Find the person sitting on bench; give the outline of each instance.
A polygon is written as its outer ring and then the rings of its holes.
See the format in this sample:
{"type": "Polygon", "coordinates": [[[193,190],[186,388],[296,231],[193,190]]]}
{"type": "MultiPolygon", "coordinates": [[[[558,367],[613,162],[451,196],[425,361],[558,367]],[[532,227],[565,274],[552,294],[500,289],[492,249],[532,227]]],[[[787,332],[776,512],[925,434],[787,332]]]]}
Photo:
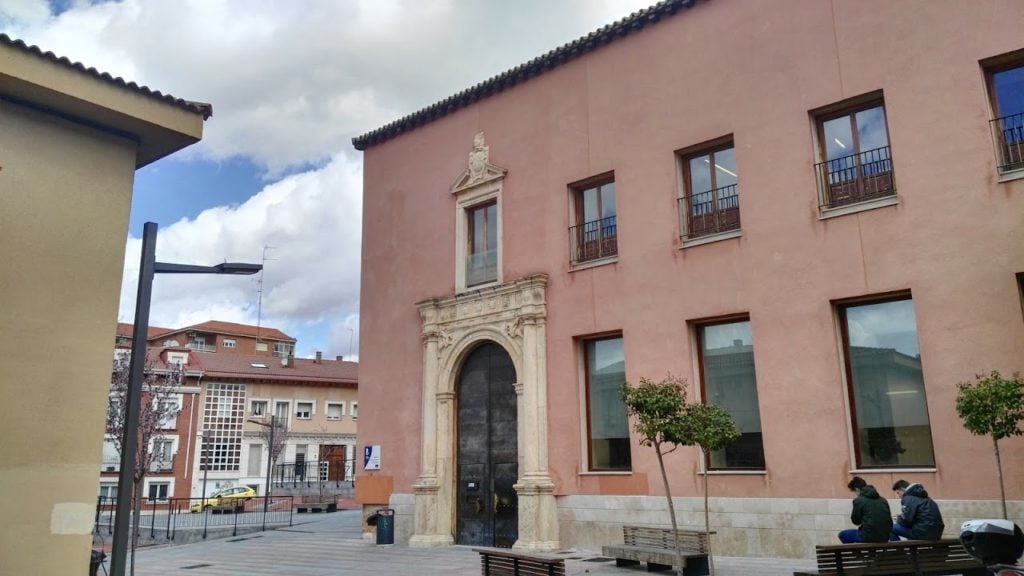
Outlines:
{"type": "Polygon", "coordinates": [[[841,542],[845,544],[858,543],[883,543],[890,540],[890,533],[893,529],[893,525],[890,508],[886,499],[882,498],[874,487],[867,484],[863,478],[856,476],[847,484],[849,489],[857,493],[853,503],[851,520],[858,528],[842,530],[838,535],[841,542]]]}
{"type": "Polygon", "coordinates": [[[910,483],[902,479],[893,484],[893,489],[901,497],[901,513],[894,524],[892,530],[892,540],[897,541],[901,537],[913,540],[941,540],[944,529],[944,523],[937,503],[931,499],[921,484],[917,483],[910,483]]]}

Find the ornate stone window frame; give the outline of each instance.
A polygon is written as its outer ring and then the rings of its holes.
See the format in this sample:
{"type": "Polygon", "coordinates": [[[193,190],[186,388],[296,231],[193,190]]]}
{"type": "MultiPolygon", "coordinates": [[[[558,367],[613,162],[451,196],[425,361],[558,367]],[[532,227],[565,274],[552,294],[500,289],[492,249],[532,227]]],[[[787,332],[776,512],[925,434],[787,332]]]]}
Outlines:
{"type": "Polygon", "coordinates": [[[424,547],[454,544],[455,508],[455,472],[456,388],[460,369],[467,355],[482,342],[495,342],[509,353],[516,370],[518,465],[518,480],[514,487],[518,496],[519,537],[513,548],[529,550],[556,550],[559,546],[553,482],[548,467],[546,356],[546,296],[547,276],[541,274],[451,297],[426,300],[417,304],[422,319],[423,367],[421,449],[421,472],[415,486],[414,532],[409,545],[424,547]]]}
{"type": "Polygon", "coordinates": [[[469,156],[469,166],[459,177],[451,187],[451,192],[456,198],[456,234],[455,251],[456,273],[456,293],[499,285],[503,282],[502,267],[502,203],[501,199],[502,183],[507,170],[489,163],[489,147],[485,145],[483,131],[474,137],[474,147],[469,156]],[[497,207],[497,265],[495,281],[467,287],[466,269],[468,258],[468,212],[471,208],[494,201],[497,207]]]}

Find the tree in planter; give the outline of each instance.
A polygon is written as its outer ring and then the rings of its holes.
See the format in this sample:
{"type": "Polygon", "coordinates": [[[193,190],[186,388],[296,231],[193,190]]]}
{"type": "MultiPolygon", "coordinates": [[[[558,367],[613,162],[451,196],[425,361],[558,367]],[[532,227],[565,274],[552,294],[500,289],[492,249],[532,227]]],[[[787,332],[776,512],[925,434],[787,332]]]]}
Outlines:
{"type": "MultiPolygon", "coordinates": [[[[685,445],[696,445],[700,450],[704,462],[708,462],[711,453],[724,448],[741,436],[731,415],[725,409],[713,404],[686,404],[682,418],[681,443],[685,445]]],[[[711,576],[715,573],[710,539],[708,474],[704,472],[703,480],[705,529],[709,533],[708,544],[708,553],[711,576]]]]}
{"type": "Polygon", "coordinates": [[[685,381],[669,375],[659,383],[642,377],[635,387],[626,382],[622,388],[622,399],[629,413],[634,419],[634,427],[639,436],[641,445],[653,447],[656,453],[667,500],[675,543],[676,565],[682,568],[683,564],[677,530],[677,521],[664,462],[664,455],[672,452],[682,445],[687,443],[684,438],[686,401],[685,381]]]}
{"type": "MultiPolygon", "coordinates": [[[[143,481],[149,469],[162,468],[164,464],[169,465],[172,456],[163,450],[153,450],[158,446],[165,446],[168,440],[163,432],[174,421],[179,411],[177,396],[181,383],[180,366],[173,365],[167,369],[157,370],[147,361],[144,368],[135,463],[135,467],[132,472],[133,494],[132,565],[132,573],[134,573],[134,552],[138,543],[143,481]]],[[[126,399],[130,383],[130,357],[122,356],[114,360],[112,371],[110,391],[106,417],[106,432],[119,456],[123,450],[123,434],[126,423],[126,399]]]]}
{"type": "Polygon", "coordinates": [[[975,382],[962,382],[957,385],[959,390],[956,403],[956,409],[966,429],[973,434],[992,437],[1000,486],[1003,518],[1008,518],[1000,452],[998,441],[1007,437],[1024,435],[1021,424],[1024,419],[1024,382],[1019,373],[1015,373],[1011,379],[1005,379],[997,370],[990,373],[978,375],[975,382]]]}

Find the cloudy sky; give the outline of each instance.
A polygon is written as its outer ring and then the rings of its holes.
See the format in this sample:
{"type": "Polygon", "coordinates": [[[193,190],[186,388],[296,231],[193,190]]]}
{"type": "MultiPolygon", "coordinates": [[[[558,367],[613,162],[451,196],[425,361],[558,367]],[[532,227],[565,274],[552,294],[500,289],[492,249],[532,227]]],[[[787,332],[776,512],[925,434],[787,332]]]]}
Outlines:
{"type": "MultiPolygon", "coordinates": [[[[263,279],[261,324],[281,329],[299,340],[297,355],[356,356],[358,348],[362,157],[349,143],[355,137],[424,107],[653,3],[649,0],[130,0],[115,2],[66,0],[0,0],[0,32],[61,56],[181,98],[213,103],[214,115],[206,124],[203,142],[137,172],[118,320],[132,322],[142,224],[152,220],[160,225],[157,256],[160,261],[205,264],[230,261],[266,261],[263,279]]],[[[256,324],[259,297],[256,277],[157,276],[152,303],[151,325],[177,327],[212,319],[256,324]]]]}

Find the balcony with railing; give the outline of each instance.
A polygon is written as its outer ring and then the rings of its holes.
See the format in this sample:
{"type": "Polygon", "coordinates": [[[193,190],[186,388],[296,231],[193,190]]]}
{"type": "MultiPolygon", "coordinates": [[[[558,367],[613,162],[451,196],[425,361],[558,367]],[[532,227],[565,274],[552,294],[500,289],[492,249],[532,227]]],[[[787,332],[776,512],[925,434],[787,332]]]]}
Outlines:
{"type": "Polygon", "coordinates": [[[740,218],[737,186],[736,184],[685,196],[679,199],[679,208],[684,220],[682,235],[685,241],[716,234],[733,231],[740,229],[740,218]]]}
{"type": "Polygon", "coordinates": [[[187,344],[187,348],[199,352],[216,352],[216,347],[212,345],[208,345],[203,342],[191,341],[187,344]]]}
{"type": "Polygon", "coordinates": [[[883,147],[825,161],[815,165],[820,194],[819,203],[822,209],[835,208],[896,195],[892,164],[889,146],[883,147]]]}
{"type": "Polygon", "coordinates": [[[995,119],[990,121],[996,146],[998,170],[1003,173],[1024,169],[1024,112],[995,119]]]}
{"type": "Polygon", "coordinates": [[[570,244],[571,264],[575,265],[611,257],[617,255],[617,234],[616,215],[570,227],[570,244]]]}

